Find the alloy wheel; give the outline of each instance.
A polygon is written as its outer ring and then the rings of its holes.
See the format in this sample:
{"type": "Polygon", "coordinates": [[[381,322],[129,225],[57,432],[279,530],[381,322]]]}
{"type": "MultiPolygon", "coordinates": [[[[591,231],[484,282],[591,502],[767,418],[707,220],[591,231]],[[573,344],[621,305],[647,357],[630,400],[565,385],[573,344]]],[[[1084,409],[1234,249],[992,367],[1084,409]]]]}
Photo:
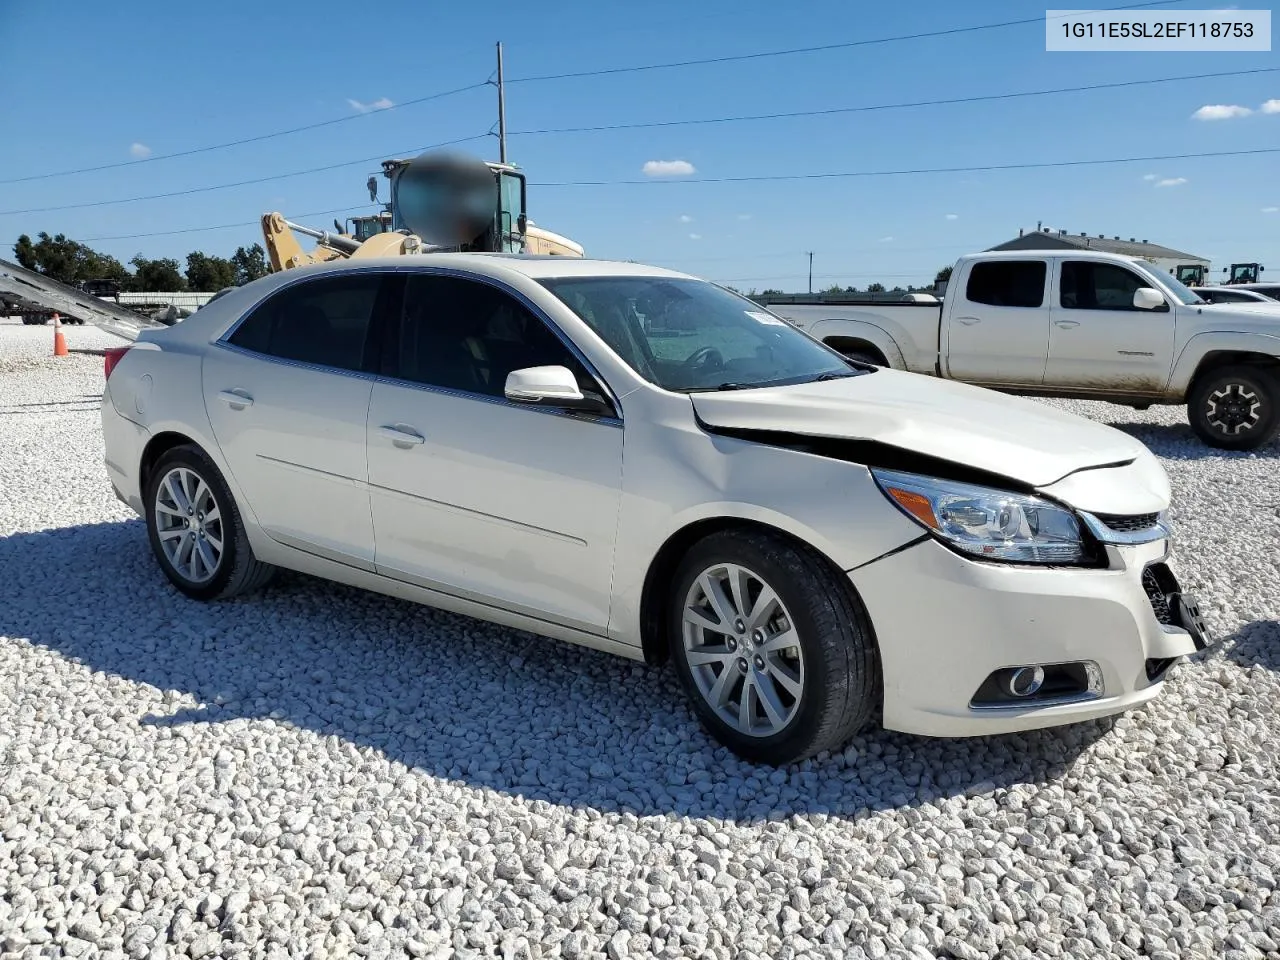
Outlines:
{"type": "Polygon", "coordinates": [[[799,708],[805,684],[804,656],[792,617],[773,588],[754,572],[743,565],[724,563],[708,567],[691,583],[683,608],[683,645],[689,669],[698,692],[721,719],[743,735],[766,738],[786,729],[799,708]]]}
{"type": "Polygon", "coordinates": [[[192,469],[180,465],[167,472],[155,490],[155,516],[156,532],[167,561],[179,575],[195,584],[208,582],[215,575],[222,561],[224,545],[224,530],[220,508],[209,485],[192,469]]]}
{"type": "Polygon", "coordinates": [[[1227,382],[1210,393],[1206,401],[1206,418],[1208,423],[1223,434],[1235,435],[1254,428],[1261,419],[1262,400],[1248,385],[1237,382],[1227,382]]]}

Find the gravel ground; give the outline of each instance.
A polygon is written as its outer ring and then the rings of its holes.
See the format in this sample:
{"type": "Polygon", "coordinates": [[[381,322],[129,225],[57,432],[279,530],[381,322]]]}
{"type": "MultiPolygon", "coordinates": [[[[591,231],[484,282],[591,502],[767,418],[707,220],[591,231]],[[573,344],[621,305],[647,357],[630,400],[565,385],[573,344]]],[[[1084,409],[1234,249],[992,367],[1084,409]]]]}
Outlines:
{"type": "Polygon", "coordinates": [[[716,747],[698,728],[671,673],[294,575],[252,598],[209,606],[185,600],[168,586],[150,558],[142,524],[112,497],[100,463],[101,347],[119,341],[92,328],[65,328],[72,356],[53,360],[50,329],[0,323],[0,919],[0,956],[211,957],[945,957],[1255,958],[1280,956],[1280,718],[1280,488],[1276,446],[1251,456],[1212,453],[1192,440],[1181,407],[1138,412],[1100,404],[1061,404],[1134,433],[1162,456],[1175,484],[1181,572],[1226,643],[1206,659],[1180,665],[1155,704],[1116,720],[1018,736],[941,742],[871,731],[836,754],[783,771],[749,766],[716,747]]]}

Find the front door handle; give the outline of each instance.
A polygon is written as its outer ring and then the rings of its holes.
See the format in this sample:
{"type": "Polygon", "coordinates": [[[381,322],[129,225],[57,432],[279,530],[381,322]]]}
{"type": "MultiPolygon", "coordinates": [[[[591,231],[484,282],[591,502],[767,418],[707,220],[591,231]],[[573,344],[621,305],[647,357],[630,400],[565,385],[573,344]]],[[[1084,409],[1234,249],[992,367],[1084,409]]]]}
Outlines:
{"type": "Polygon", "coordinates": [[[424,443],[424,437],[412,428],[406,425],[398,424],[381,426],[378,431],[383,437],[389,439],[396,446],[405,449],[424,443]]]}
{"type": "Polygon", "coordinates": [[[1070,329],[1079,326],[1080,321],[1071,320],[1067,320],[1058,320],[1054,321],[1055,325],[1063,329],[1070,329]]]}
{"type": "Polygon", "coordinates": [[[980,318],[976,317],[955,317],[957,322],[964,325],[972,325],[980,322],[980,318]]]}
{"type": "Polygon", "coordinates": [[[223,390],[218,394],[219,399],[230,405],[232,409],[241,410],[253,405],[253,398],[243,390],[236,389],[234,390],[223,390]]]}

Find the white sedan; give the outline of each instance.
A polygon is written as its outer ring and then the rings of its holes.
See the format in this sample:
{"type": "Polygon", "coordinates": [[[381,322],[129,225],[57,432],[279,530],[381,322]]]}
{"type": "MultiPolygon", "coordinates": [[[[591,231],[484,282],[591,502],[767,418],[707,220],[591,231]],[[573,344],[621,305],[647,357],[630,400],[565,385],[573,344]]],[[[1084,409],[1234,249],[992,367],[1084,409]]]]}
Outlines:
{"type": "Polygon", "coordinates": [[[355,260],[285,271],[231,291],[173,328],[144,332],[133,346],[109,351],[102,411],[107,471],[118,496],[144,517],[157,563],[176,588],[199,601],[226,597],[263,585],[276,567],[289,568],[656,664],[671,659],[708,730],[744,758],[780,764],[836,748],[878,714],[887,728],[943,737],[1015,731],[1113,714],[1156,696],[1170,663],[1207,645],[1199,613],[1168,567],[1170,483],[1153,454],[1126,434],[1034,402],[847,360],[749,300],[698,278],[630,263],[476,254],[430,254],[410,259],[355,260]]]}

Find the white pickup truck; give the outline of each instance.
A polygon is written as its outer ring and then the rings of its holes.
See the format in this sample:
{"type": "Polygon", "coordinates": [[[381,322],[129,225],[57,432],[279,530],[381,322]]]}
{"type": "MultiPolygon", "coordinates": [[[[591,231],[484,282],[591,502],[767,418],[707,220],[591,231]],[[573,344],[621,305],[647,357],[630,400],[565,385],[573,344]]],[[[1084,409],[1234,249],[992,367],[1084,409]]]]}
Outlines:
{"type": "Polygon", "coordinates": [[[1019,394],[1104,400],[1143,409],[1155,404],[1187,404],[1191,428],[1210,446],[1250,450],[1270,441],[1280,429],[1280,305],[1209,304],[1173,277],[1138,259],[1100,252],[1014,251],[966,255],[955,264],[944,300],[889,303],[828,296],[779,296],[758,298],[770,311],[854,359],[1019,394]]]}

